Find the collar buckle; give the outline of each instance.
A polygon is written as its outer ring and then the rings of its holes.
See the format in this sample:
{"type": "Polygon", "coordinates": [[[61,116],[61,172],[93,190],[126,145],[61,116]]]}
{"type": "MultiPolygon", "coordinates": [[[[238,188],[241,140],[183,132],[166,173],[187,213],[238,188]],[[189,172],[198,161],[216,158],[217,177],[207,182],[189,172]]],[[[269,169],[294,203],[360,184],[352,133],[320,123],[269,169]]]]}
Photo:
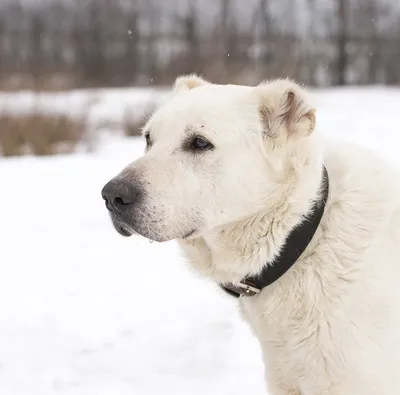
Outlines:
{"type": "Polygon", "coordinates": [[[242,282],[235,284],[230,283],[223,286],[223,289],[233,296],[240,297],[246,296],[247,297],[255,296],[261,292],[261,290],[248,280],[243,280],[242,282]]]}

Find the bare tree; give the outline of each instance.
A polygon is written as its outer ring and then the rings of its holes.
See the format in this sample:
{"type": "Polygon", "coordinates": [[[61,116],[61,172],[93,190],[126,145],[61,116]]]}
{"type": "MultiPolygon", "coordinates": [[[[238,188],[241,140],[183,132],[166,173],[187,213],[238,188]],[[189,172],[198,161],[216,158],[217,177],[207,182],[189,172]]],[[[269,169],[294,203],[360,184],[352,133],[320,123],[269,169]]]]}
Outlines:
{"type": "Polygon", "coordinates": [[[223,82],[254,83],[262,79],[281,76],[290,76],[310,85],[383,83],[400,84],[400,4],[377,0],[304,0],[302,9],[294,0],[229,0],[205,1],[187,0],[188,7],[184,10],[179,8],[182,0],[159,1],[155,0],[80,0],[65,2],[42,2],[26,7],[21,6],[20,0],[0,1],[0,54],[1,84],[6,85],[11,81],[19,81],[15,86],[27,87],[44,88],[61,76],[71,87],[122,86],[134,84],[163,84],[172,82],[179,73],[198,72],[215,81],[223,82]],[[306,12],[309,17],[307,26],[302,15],[306,12]]]}
{"type": "Polygon", "coordinates": [[[335,74],[335,84],[340,85],[346,85],[346,74],[348,69],[349,59],[347,50],[348,36],[349,5],[348,0],[337,0],[337,21],[338,25],[337,34],[337,57],[335,74]]]}
{"type": "Polygon", "coordinates": [[[182,62],[183,60],[184,73],[188,73],[195,72],[200,74],[203,72],[201,62],[201,49],[199,33],[198,28],[198,19],[195,8],[191,6],[187,15],[178,19],[182,27],[185,44],[187,50],[183,57],[182,62]]]}
{"type": "Polygon", "coordinates": [[[307,2],[309,19],[307,39],[307,48],[306,52],[308,60],[305,60],[305,65],[307,69],[307,76],[306,78],[309,84],[313,85],[317,85],[318,60],[318,56],[315,49],[316,49],[315,43],[317,40],[317,35],[316,26],[318,18],[318,14],[320,13],[317,0],[308,0],[307,2]]]}

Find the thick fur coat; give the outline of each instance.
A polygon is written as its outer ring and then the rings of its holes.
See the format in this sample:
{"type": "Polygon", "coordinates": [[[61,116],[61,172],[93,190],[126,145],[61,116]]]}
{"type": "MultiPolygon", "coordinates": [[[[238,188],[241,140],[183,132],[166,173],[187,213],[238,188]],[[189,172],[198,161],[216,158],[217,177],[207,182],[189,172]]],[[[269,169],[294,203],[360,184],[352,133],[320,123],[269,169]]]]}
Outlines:
{"type": "Polygon", "coordinates": [[[147,142],[146,154],[128,166],[113,180],[104,193],[115,226],[122,234],[129,235],[135,232],[157,241],[177,239],[189,263],[201,273],[217,283],[239,282],[247,275],[255,275],[278,254],[288,234],[308,213],[319,192],[323,165],[328,169],[330,183],[329,196],[320,226],[304,253],[287,273],[256,296],[239,298],[242,313],[259,341],[264,356],[267,391],[271,395],[400,395],[400,190],[399,173],[374,153],[353,144],[323,141],[318,132],[318,114],[307,92],[297,84],[287,80],[268,81],[256,87],[211,84],[194,75],[178,78],[170,99],[150,118],[144,130],[147,142]],[[126,199],[122,192],[130,190],[135,189],[134,198],[126,199]],[[128,204],[118,206],[119,198],[128,204]]]}

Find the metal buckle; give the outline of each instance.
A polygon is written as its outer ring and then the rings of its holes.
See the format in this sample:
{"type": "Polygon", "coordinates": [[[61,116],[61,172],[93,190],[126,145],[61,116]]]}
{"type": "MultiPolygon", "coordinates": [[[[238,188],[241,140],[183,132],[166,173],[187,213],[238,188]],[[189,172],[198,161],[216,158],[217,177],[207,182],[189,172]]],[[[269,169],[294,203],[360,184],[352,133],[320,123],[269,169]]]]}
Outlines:
{"type": "Polygon", "coordinates": [[[249,297],[257,295],[261,290],[251,283],[246,280],[242,282],[234,284],[230,283],[223,286],[222,287],[226,292],[233,296],[238,298],[242,296],[249,296],[249,297]]]}
{"type": "Polygon", "coordinates": [[[259,293],[260,293],[260,289],[259,289],[252,284],[244,280],[244,282],[240,282],[237,286],[242,292],[239,292],[241,296],[254,296],[259,293]]]}

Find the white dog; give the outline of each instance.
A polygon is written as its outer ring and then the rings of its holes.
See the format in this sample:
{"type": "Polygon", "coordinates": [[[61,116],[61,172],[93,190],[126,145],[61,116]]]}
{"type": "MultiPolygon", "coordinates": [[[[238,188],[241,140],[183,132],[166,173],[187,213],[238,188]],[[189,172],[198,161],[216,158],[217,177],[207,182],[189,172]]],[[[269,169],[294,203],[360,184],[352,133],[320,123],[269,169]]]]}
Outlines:
{"type": "Polygon", "coordinates": [[[315,110],[305,90],[287,79],[265,82],[256,87],[212,84],[195,75],[178,77],[170,99],[151,117],[144,129],[147,145],[146,154],[128,166],[104,187],[103,195],[117,231],[127,236],[136,233],[156,241],[177,239],[187,258],[194,267],[233,294],[240,295],[239,301],[243,314],[260,342],[264,358],[268,393],[275,395],[399,395],[400,390],[400,175],[371,152],[349,144],[323,144],[315,130],[316,120],[315,110]]]}

